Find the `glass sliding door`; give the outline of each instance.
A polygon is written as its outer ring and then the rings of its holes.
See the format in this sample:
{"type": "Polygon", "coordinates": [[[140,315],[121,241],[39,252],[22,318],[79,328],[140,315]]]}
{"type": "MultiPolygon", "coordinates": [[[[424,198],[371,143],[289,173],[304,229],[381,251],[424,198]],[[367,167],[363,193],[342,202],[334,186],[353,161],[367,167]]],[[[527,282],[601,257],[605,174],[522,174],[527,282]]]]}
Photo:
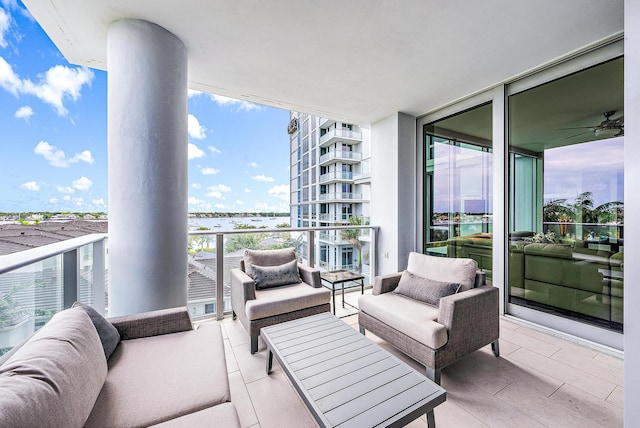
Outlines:
{"type": "Polygon", "coordinates": [[[623,58],[618,58],[509,96],[508,102],[509,134],[509,246],[508,299],[510,303],[615,331],[623,331],[623,275],[624,235],[623,164],[624,129],[623,58]]]}
{"type": "Polygon", "coordinates": [[[425,182],[424,208],[425,216],[424,247],[427,254],[445,257],[468,257],[476,260],[479,268],[486,271],[490,281],[492,265],[492,208],[493,202],[492,183],[492,109],[489,103],[424,126],[425,182]]]}

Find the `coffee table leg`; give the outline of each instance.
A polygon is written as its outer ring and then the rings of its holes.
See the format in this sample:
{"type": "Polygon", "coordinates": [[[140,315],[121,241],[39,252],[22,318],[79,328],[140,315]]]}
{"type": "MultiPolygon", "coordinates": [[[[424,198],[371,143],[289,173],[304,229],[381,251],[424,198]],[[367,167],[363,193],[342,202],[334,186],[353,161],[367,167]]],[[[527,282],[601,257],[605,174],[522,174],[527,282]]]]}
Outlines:
{"type": "Polygon", "coordinates": [[[432,410],[426,413],[427,420],[427,424],[428,428],[434,428],[436,427],[435,422],[434,411],[432,410]]]}
{"type": "Polygon", "coordinates": [[[342,292],[342,306],[344,310],[345,307],[345,302],[344,298],[345,300],[344,293],[344,286],[345,282],[341,283],[342,287],[341,294],[342,292]]]}
{"type": "Polygon", "coordinates": [[[273,356],[272,350],[269,348],[267,348],[266,368],[266,373],[269,374],[272,368],[273,356]]]}

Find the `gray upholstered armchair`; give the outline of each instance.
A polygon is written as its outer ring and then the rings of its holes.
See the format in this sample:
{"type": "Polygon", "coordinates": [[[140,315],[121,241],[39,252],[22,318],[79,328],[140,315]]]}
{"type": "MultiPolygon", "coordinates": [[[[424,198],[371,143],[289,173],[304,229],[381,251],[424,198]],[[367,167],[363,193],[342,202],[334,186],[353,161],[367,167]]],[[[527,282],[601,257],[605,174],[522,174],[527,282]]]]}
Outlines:
{"type": "Polygon", "coordinates": [[[238,318],[248,332],[251,338],[251,354],[258,351],[258,338],[261,328],[291,320],[324,312],[330,310],[330,291],[321,285],[319,270],[297,263],[294,248],[278,250],[246,250],[240,268],[231,270],[231,299],[234,319],[238,318]]]}
{"type": "Polygon", "coordinates": [[[410,253],[406,272],[376,277],[372,294],[361,296],[359,300],[359,323],[361,334],[368,330],[425,366],[427,377],[439,384],[441,369],[485,345],[491,344],[495,357],[499,356],[499,292],[497,288],[485,285],[485,274],[476,271],[477,263],[471,259],[433,257],[417,253],[410,253]]]}

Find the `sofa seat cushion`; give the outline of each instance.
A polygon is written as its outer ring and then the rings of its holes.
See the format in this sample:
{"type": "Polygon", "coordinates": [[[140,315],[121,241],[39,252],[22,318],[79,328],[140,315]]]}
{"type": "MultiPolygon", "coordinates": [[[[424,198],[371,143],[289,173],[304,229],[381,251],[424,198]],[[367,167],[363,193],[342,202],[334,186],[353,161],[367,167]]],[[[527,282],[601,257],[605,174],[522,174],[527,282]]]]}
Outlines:
{"type": "Polygon", "coordinates": [[[438,308],[406,297],[395,293],[385,293],[378,295],[362,295],[358,301],[359,310],[373,317],[432,349],[439,349],[448,342],[448,333],[446,327],[436,322],[439,313],[438,308]]]}
{"type": "Polygon", "coordinates": [[[170,420],[153,426],[160,428],[181,428],[204,427],[209,427],[240,428],[241,426],[236,408],[233,403],[227,402],[211,407],[170,420]]]}
{"type": "Polygon", "coordinates": [[[89,427],[103,426],[132,427],[149,426],[204,409],[211,406],[230,401],[230,394],[221,329],[217,322],[202,323],[196,330],[121,341],[109,361],[109,370],[106,380],[87,423],[89,427]]]}
{"type": "Polygon", "coordinates": [[[460,291],[468,290],[474,287],[477,268],[477,261],[466,258],[449,258],[430,256],[423,254],[412,252],[409,255],[407,269],[405,269],[415,275],[443,282],[456,283],[460,284],[460,291]]]}
{"type": "Polygon", "coordinates": [[[73,308],[58,313],[0,367],[0,427],[34,427],[39,426],[66,427],[83,426],[89,415],[107,375],[107,363],[99,336],[89,316],[81,308],[73,308]]]}
{"type": "Polygon", "coordinates": [[[327,289],[323,287],[317,288],[312,287],[305,283],[299,283],[267,289],[255,291],[256,299],[247,301],[245,307],[245,312],[249,320],[255,320],[291,312],[330,303],[331,292],[327,289]]]}

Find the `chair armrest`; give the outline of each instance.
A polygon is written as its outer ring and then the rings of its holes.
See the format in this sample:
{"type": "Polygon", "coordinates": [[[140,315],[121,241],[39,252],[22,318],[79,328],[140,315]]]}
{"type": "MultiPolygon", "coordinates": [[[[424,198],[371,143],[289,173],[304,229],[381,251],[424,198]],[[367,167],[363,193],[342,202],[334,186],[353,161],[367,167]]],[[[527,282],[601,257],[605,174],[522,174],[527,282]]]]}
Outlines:
{"type": "Polygon", "coordinates": [[[397,286],[399,282],[402,272],[398,272],[400,273],[396,273],[379,276],[375,276],[374,283],[372,294],[377,295],[393,291],[397,286]]]}
{"type": "Polygon", "coordinates": [[[320,288],[321,284],[320,271],[317,269],[298,263],[298,267],[300,275],[302,281],[311,286],[315,288],[320,288]]]}
{"type": "Polygon", "coordinates": [[[231,270],[230,278],[231,280],[231,294],[233,299],[235,295],[236,296],[242,296],[242,302],[256,299],[255,290],[255,282],[248,274],[237,268],[231,270]]]}
{"type": "Polygon", "coordinates": [[[477,349],[476,347],[489,343],[499,338],[499,289],[491,286],[482,286],[444,297],[440,300],[439,307],[438,322],[446,327],[449,333],[449,341],[447,345],[459,346],[463,348],[477,349]]]}
{"type": "Polygon", "coordinates": [[[192,330],[193,326],[189,312],[186,307],[173,308],[146,312],[138,314],[116,317],[107,319],[117,328],[122,340],[134,339],[192,330]]]}

